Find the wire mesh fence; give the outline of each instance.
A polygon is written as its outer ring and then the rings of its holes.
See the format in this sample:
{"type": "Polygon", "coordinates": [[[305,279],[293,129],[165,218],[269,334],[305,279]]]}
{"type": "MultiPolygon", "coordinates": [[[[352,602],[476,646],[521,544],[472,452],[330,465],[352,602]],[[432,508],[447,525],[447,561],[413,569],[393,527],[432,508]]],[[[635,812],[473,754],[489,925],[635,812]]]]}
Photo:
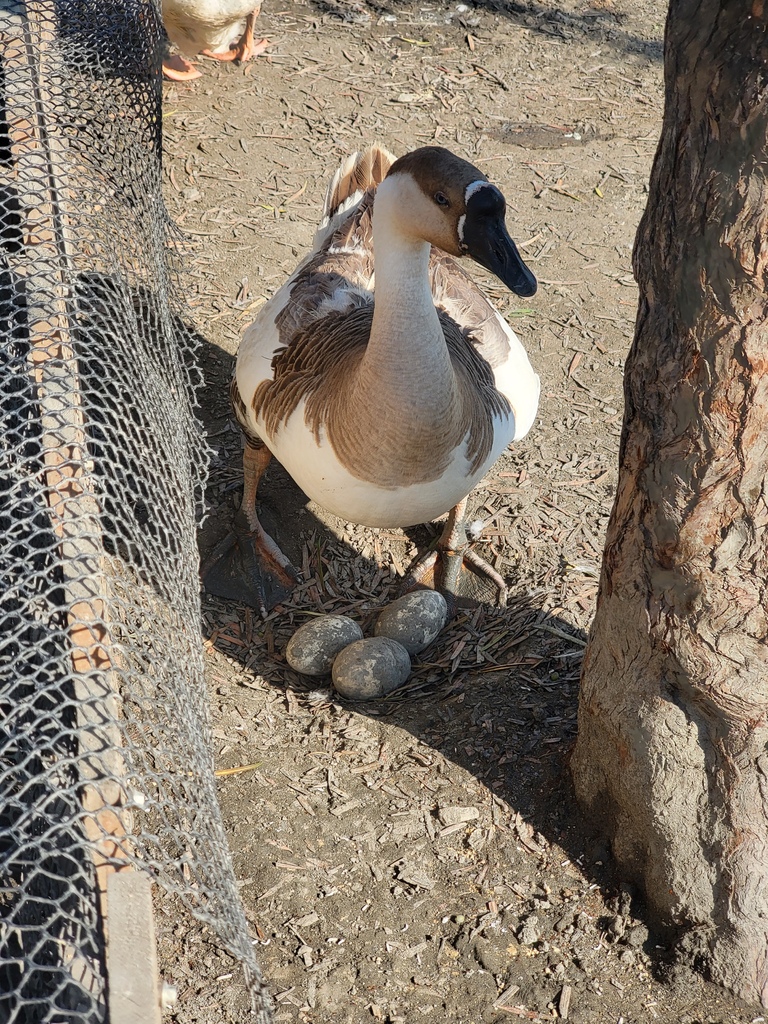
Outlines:
{"type": "Polygon", "coordinates": [[[163,33],[157,10],[149,0],[0,0],[0,713],[0,1020],[16,1024],[108,1021],[106,878],[115,870],[140,870],[177,896],[244,964],[258,1022],[270,1019],[269,1003],[253,953],[220,818],[212,768],[203,671],[195,532],[208,453],[194,411],[197,378],[194,337],[180,319],[168,223],[161,196],[161,95],[159,71],[163,33]]]}

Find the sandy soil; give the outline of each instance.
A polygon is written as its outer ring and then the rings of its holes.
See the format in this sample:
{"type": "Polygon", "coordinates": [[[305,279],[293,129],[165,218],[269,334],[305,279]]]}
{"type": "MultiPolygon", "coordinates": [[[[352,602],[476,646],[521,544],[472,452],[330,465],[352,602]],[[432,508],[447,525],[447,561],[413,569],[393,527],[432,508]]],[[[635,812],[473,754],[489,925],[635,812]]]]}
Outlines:
{"type": "MultiPolygon", "coordinates": [[[[347,526],[307,501],[277,465],[271,467],[261,489],[263,522],[307,575],[307,582],[263,623],[247,608],[205,597],[205,629],[217,767],[259,766],[221,779],[220,795],[243,897],[280,1022],[488,1022],[566,1018],[575,1022],[741,1022],[761,1020],[675,962],[667,936],[649,934],[638,893],[613,871],[609,849],[586,831],[569,787],[568,758],[575,734],[580,661],[595,600],[603,536],[616,482],[623,360],[632,336],[636,301],[630,255],[660,125],[663,4],[657,0],[583,0],[429,4],[320,0],[281,6],[269,0],[256,29],[271,39],[269,54],[241,67],[201,60],[202,80],[165,87],[165,187],[169,212],[190,239],[189,298],[201,335],[207,384],[201,409],[215,450],[201,550],[204,554],[227,529],[240,493],[240,440],[229,419],[227,386],[241,331],[306,251],[319,216],[326,182],[345,153],[378,140],[397,154],[436,141],[473,160],[503,188],[509,202],[508,225],[540,282],[539,294],[524,304],[475,268],[525,344],[544,385],[539,418],[528,437],[503,456],[471,500],[485,528],[481,549],[510,582],[509,609],[461,613],[420,658],[406,687],[385,701],[352,706],[292,672],[283,661],[285,642],[310,611],[346,611],[368,629],[378,608],[394,597],[405,565],[435,537],[435,528],[377,532],[347,526]]],[[[238,969],[213,937],[179,939],[161,924],[165,977],[178,983],[180,999],[171,1018],[183,1024],[247,1019],[238,969]]]]}

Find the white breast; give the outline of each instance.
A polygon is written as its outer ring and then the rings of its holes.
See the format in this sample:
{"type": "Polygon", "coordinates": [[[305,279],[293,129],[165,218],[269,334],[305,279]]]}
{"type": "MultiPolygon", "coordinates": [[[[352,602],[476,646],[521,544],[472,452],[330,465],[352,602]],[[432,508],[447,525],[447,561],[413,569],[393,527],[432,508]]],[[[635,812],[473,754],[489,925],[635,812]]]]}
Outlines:
{"type": "Polygon", "coordinates": [[[277,434],[265,439],[271,451],[307,495],[323,507],[345,520],[377,527],[403,527],[428,522],[439,517],[461,501],[495,462],[515,432],[514,417],[496,423],[495,443],[486,461],[474,473],[470,473],[465,443],[458,448],[445,471],[438,479],[405,487],[389,489],[358,479],[339,463],[326,438],[322,435],[319,446],[304,422],[304,405],[303,401],[277,434]]]}

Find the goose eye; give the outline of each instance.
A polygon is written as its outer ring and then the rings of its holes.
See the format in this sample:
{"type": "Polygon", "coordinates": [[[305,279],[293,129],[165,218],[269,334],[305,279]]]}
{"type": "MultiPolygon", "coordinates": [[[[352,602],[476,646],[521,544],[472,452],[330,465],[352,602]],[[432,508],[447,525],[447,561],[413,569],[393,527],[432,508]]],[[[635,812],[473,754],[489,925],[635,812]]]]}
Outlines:
{"type": "Polygon", "coordinates": [[[448,199],[444,193],[437,191],[434,196],[434,199],[437,204],[444,207],[449,207],[450,203],[448,199]]]}

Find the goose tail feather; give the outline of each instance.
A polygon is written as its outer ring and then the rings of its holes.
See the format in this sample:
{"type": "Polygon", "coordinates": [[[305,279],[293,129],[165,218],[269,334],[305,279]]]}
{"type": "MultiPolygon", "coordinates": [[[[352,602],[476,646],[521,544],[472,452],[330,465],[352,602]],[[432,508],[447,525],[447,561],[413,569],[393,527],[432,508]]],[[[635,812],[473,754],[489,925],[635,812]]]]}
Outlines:
{"type": "Polygon", "coordinates": [[[339,224],[341,220],[360,200],[366,191],[379,185],[396,159],[393,155],[382,146],[372,145],[368,149],[350,154],[342,162],[330,182],[325,196],[323,216],[318,228],[317,237],[323,238],[339,224]]]}

